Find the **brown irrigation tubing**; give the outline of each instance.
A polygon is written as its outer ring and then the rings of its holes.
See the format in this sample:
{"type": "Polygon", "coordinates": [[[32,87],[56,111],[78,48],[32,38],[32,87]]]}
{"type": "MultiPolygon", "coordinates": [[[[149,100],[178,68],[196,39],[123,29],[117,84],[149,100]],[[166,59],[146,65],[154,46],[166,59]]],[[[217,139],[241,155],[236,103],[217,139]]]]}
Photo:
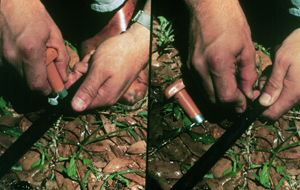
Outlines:
{"type": "Polygon", "coordinates": [[[193,188],[197,183],[203,179],[204,175],[208,173],[209,171],[226,152],[241,136],[248,128],[262,113],[266,108],[261,106],[258,101],[259,96],[247,109],[230,128],[226,130],[226,131],[217,142],[215,142],[211,148],[188,170],[186,174],[184,174],[182,178],[178,180],[176,184],[170,190],[188,190],[193,188]]]}

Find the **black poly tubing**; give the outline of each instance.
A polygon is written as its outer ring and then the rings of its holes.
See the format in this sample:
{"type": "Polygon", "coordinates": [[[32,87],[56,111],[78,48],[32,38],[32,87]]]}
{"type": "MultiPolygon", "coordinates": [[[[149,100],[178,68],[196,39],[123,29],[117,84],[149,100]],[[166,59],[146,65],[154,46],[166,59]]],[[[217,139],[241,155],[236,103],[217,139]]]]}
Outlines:
{"type": "Polygon", "coordinates": [[[226,130],[226,132],[222,135],[218,141],[214,143],[212,147],[188,170],[186,174],[182,176],[170,190],[188,190],[193,188],[197,183],[203,179],[204,175],[208,173],[209,171],[226,152],[241,136],[248,128],[263,112],[267,108],[260,105],[258,101],[259,96],[246,110],[230,128],[226,130]]]}
{"type": "Polygon", "coordinates": [[[10,170],[24,155],[33,145],[36,142],[49,130],[62,114],[68,114],[73,113],[71,106],[71,101],[77,90],[79,86],[83,81],[86,75],[83,75],[80,79],[75,82],[68,90],[68,96],[61,100],[59,100],[59,104],[56,106],[51,106],[50,104],[45,108],[45,112],[21,135],[0,157],[0,179],[7,173],[10,171],[10,170]]]}

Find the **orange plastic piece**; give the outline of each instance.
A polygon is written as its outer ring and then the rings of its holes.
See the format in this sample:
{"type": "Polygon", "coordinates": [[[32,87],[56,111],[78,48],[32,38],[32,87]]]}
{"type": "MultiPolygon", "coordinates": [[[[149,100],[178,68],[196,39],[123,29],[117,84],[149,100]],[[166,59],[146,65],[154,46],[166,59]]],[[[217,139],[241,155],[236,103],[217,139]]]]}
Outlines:
{"type": "Polygon", "coordinates": [[[47,57],[46,61],[47,69],[47,74],[48,80],[50,84],[53,89],[54,92],[59,92],[65,88],[63,87],[65,87],[63,82],[53,61],[56,59],[58,55],[57,51],[53,48],[48,48],[46,52],[47,52],[47,57]]]}
{"type": "Polygon", "coordinates": [[[184,88],[185,88],[185,86],[181,78],[174,83],[167,87],[165,91],[165,95],[167,98],[171,98],[173,95],[175,98],[187,114],[191,119],[195,118],[200,112],[199,110],[187,92],[184,88]]]}

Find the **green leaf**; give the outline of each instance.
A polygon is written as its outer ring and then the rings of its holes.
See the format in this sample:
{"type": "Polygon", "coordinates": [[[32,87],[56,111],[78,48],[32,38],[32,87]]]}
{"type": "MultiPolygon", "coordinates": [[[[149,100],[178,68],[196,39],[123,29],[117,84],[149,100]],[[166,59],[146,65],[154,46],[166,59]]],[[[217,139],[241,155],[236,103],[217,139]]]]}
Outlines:
{"type": "Polygon", "coordinates": [[[148,120],[147,116],[148,118],[148,111],[142,111],[144,112],[139,112],[138,111],[137,116],[139,116],[143,118],[147,121],[148,120]]]}
{"type": "Polygon", "coordinates": [[[138,139],[136,135],[132,129],[133,128],[128,128],[129,133],[133,136],[136,142],[138,142],[138,139]]]}
{"type": "Polygon", "coordinates": [[[2,131],[2,132],[15,138],[17,138],[21,136],[23,132],[22,131],[22,130],[17,127],[8,127],[4,125],[0,125],[0,131],[2,131]]]}
{"type": "Polygon", "coordinates": [[[242,164],[238,164],[238,168],[241,169],[242,169],[244,165],[242,164]]]}
{"type": "Polygon", "coordinates": [[[167,141],[170,140],[174,139],[176,137],[184,131],[183,128],[176,128],[178,129],[169,130],[171,131],[164,130],[163,133],[162,139],[167,141]]]}
{"type": "Polygon", "coordinates": [[[232,172],[233,171],[233,167],[230,167],[230,168],[223,172],[222,175],[225,176],[232,172]]]}
{"type": "Polygon", "coordinates": [[[6,116],[11,117],[12,117],[12,113],[11,112],[7,110],[7,102],[2,98],[4,97],[0,97],[0,109],[6,116]]]}
{"type": "Polygon", "coordinates": [[[63,166],[59,165],[60,168],[66,173],[67,173],[67,168],[66,168],[63,166]]]}
{"type": "Polygon", "coordinates": [[[66,40],[64,40],[64,44],[67,45],[78,54],[78,52],[76,48],[69,42],[66,40]]]}
{"type": "Polygon", "coordinates": [[[122,127],[128,127],[128,126],[122,123],[115,121],[112,122],[115,123],[117,126],[122,127]]]}
{"type": "Polygon", "coordinates": [[[192,167],[188,165],[187,165],[182,165],[188,170],[192,167]]]}
{"type": "Polygon", "coordinates": [[[89,159],[83,159],[83,164],[87,166],[91,165],[92,163],[93,162],[89,159]]]}
{"type": "Polygon", "coordinates": [[[280,186],[282,185],[283,181],[285,178],[283,176],[279,181],[276,187],[276,190],[279,190],[280,186]]]}
{"type": "Polygon", "coordinates": [[[230,176],[232,180],[237,174],[237,171],[233,171],[230,176]]]}
{"type": "Polygon", "coordinates": [[[39,161],[38,159],[35,163],[34,162],[31,166],[32,169],[38,166],[39,164],[40,166],[41,160],[40,158],[39,161]]]}
{"type": "Polygon", "coordinates": [[[22,165],[21,165],[17,167],[16,166],[12,166],[12,168],[10,169],[18,171],[23,171],[22,165]]]}
{"type": "Polygon", "coordinates": [[[188,131],[188,133],[193,140],[194,138],[194,141],[201,142],[202,142],[208,145],[208,144],[212,144],[212,143],[216,142],[216,139],[210,135],[208,134],[202,134],[192,131],[188,131]]]}
{"type": "Polygon", "coordinates": [[[42,172],[45,168],[45,164],[43,163],[41,163],[39,168],[39,172],[40,170],[42,172]]]}
{"type": "Polygon", "coordinates": [[[75,156],[76,154],[74,153],[71,158],[67,169],[67,175],[72,178],[75,179],[73,178],[77,178],[76,169],[77,168],[75,164],[75,156]]]}
{"type": "Polygon", "coordinates": [[[265,185],[266,187],[269,186],[269,182],[270,184],[269,180],[268,165],[268,160],[264,165],[262,171],[260,175],[259,182],[260,180],[261,184],[265,185]]]}
{"type": "Polygon", "coordinates": [[[188,117],[184,114],[183,116],[182,123],[182,127],[185,128],[191,125],[192,123],[188,117]]]}
{"type": "Polygon", "coordinates": [[[176,120],[179,120],[181,116],[181,113],[179,105],[176,105],[174,108],[174,116],[176,120]]]}
{"type": "Polygon", "coordinates": [[[168,22],[166,18],[162,16],[157,16],[158,20],[159,18],[160,23],[167,23],[168,22]]]}
{"type": "Polygon", "coordinates": [[[286,171],[284,167],[280,166],[276,166],[276,171],[279,173],[284,173],[286,171]]]}
{"type": "Polygon", "coordinates": [[[213,179],[214,178],[213,173],[209,174],[205,174],[204,177],[206,178],[213,179]]]}
{"type": "Polygon", "coordinates": [[[252,172],[250,173],[254,176],[256,180],[260,181],[260,177],[252,172]]]}
{"type": "Polygon", "coordinates": [[[123,180],[126,184],[127,187],[129,187],[130,182],[128,181],[130,180],[128,180],[122,176],[120,175],[118,175],[119,178],[123,180]]]}
{"type": "Polygon", "coordinates": [[[88,170],[83,179],[83,182],[85,182],[89,175],[91,171],[92,170],[88,170]]]}

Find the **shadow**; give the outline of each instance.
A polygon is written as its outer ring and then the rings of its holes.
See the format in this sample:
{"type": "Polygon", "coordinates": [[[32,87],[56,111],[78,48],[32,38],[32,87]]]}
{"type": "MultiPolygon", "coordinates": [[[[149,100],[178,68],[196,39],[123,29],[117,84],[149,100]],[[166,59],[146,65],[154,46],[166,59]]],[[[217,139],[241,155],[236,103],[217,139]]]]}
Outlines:
{"type": "Polygon", "coordinates": [[[43,107],[44,107],[48,104],[47,99],[47,98],[34,92],[30,90],[25,79],[21,78],[20,76],[12,66],[4,60],[3,61],[3,67],[1,67],[0,72],[0,96],[3,96],[4,100],[11,103],[13,107],[17,113],[26,113],[35,111],[39,110],[43,107]]]}
{"type": "Polygon", "coordinates": [[[283,8],[280,4],[271,0],[253,0],[249,1],[245,0],[239,0],[240,3],[246,16],[249,25],[252,33],[252,40],[261,44],[267,48],[270,47],[281,44],[284,39],[295,29],[299,28],[300,24],[300,18],[292,15],[288,13],[288,11],[283,8]]]}

